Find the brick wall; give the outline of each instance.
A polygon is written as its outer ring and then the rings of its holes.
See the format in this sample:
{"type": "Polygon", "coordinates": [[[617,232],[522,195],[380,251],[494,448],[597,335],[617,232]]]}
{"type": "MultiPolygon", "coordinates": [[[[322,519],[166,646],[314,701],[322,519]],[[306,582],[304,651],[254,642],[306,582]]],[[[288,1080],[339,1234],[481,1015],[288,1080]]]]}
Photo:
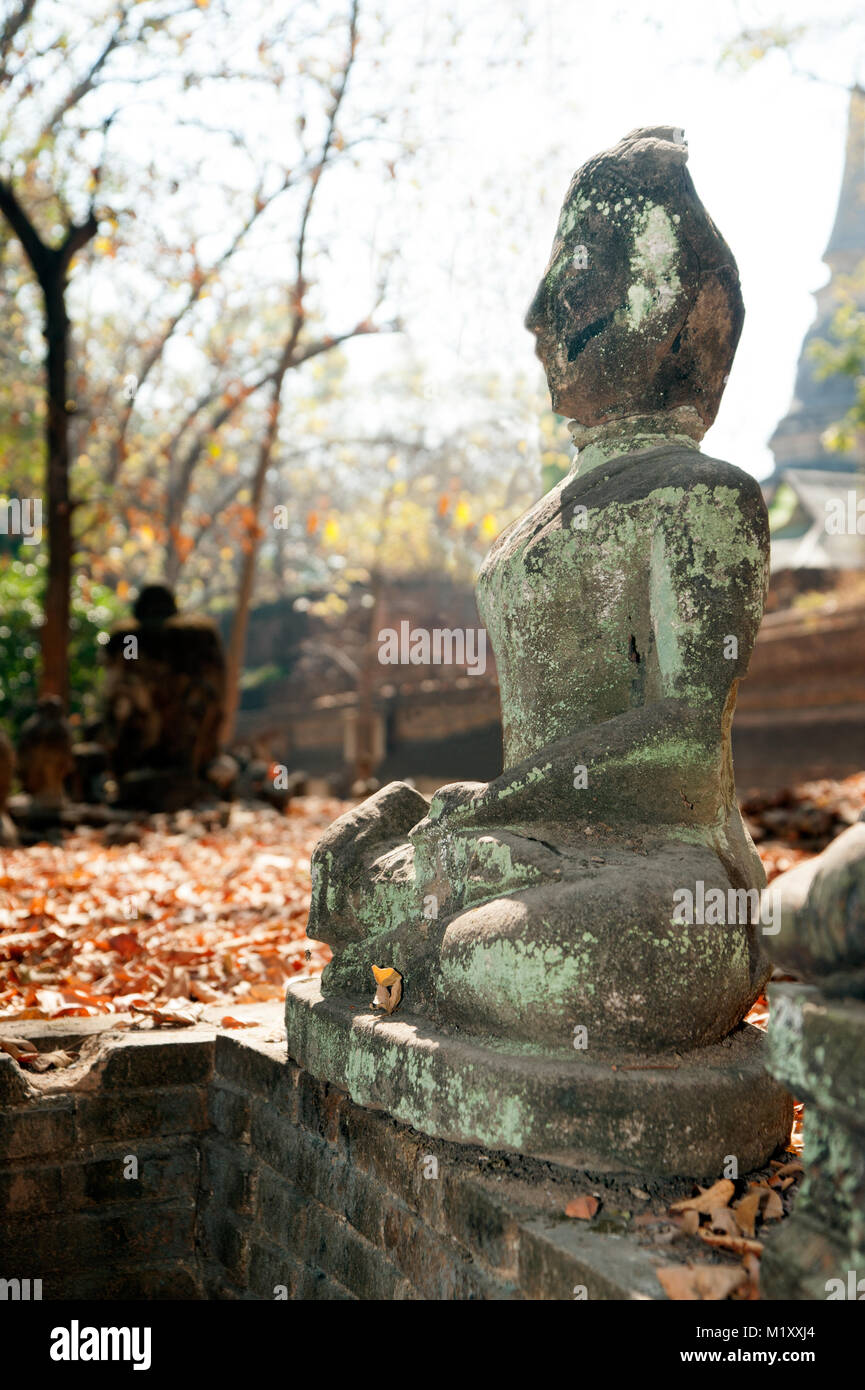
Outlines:
{"type": "MultiPolygon", "coordinates": [[[[657,1256],[645,1258],[561,1218],[565,1203],[576,1189],[573,1176],[550,1165],[431,1140],[382,1114],[355,1106],[345,1094],[314,1079],[286,1058],[283,1044],[199,1028],[184,1034],[105,1035],[86,1044],[92,1054],[78,1066],[31,1080],[0,1052],[0,1278],[42,1279],[42,1299],[433,1299],[573,1298],[574,1286],[586,1286],[590,1297],[658,1297],[657,1256]],[[136,1180],[123,1176],[130,1155],[139,1161],[136,1180]]],[[[66,1041],[43,1024],[38,1044],[44,1051],[66,1041]]]]}
{"type": "Polygon", "coordinates": [[[212,1047],[201,1043],[178,1049],[169,1044],[119,1048],[110,1054],[81,1089],[44,1090],[30,1083],[9,1056],[0,1056],[0,1277],[42,1279],[42,1298],[187,1298],[201,1296],[194,1228],[199,1184],[199,1137],[208,1124],[206,1084],[212,1064],[212,1047]],[[130,1157],[137,1161],[137,1178],[126,1177],[130,1157]]]}

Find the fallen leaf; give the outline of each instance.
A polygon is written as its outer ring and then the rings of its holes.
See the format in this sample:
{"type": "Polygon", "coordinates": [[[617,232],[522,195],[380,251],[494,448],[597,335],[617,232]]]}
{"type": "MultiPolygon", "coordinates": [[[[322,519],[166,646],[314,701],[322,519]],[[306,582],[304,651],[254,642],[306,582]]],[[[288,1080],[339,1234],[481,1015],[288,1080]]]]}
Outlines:
{"type": "Polygon", "coordinates": [[[16,1060],[20,1060],[27,1056],[37,1054],[37,1048],[27,1040],[17,1037],[0,1037],[0,1051],[6,1052],[16,1060]]]}
{"type": "Polygon", "coordinates": [[[590,1220],[595,1214],[599,1207],[599,1202],[596,1197],[588,1195],[580,1195],[570,1200],[565,1207],[565,1213],[567,1217],[584,1220],[590,1220]]]}
{"type": "Polygon", "coordinates": [[[735,1253],[744,1255],[749,1253],[758,1254],[762,1253],[763,1245],[761,1241],[746,1238],[742,1236],[732,1236],[721,1234],[715,1234],[708,1229],[701,1229],[698,1233],[699,1237],[707,1244],[714,1247],[729,1250],[735,1253]]]}
{"type": "Polygon", "coordinates": [[[247,1028],[257,1026],[256,1021],[241,1021],[229,1015],[225,1015],[221,1020],[221,1026],[227,1029],[247,1028]]]}
{"type": "Polygon", "coordinates": [[[403,977],[397,970],[391,967],[378,967],[373,964],[372,969],[377,985],[375,995],[372,1001],[372,1007],[383,1010],[389,1015],[395,1011],[401,1000],[403,987],[402,983],[403,977]]]}
{"type": "Polygon", "coordinates": [[[784,1178],[791,1175],[796,1176],[804,1173],[804,1168],[802,1163],[797,1158],[781,1165],[777,1169],[776,1176],[780,1178],[784,1178]]]}
{"type": "Polygon", "coordinates": [[[74,1063],[76,1059],[75,1055],[63,1050],[56,1050],[49,1052],[30,1054],[21,1057],[20,1064],[35,1072],[42,1072],[54,1069],[62,1069],[74,1063]]]}
{"type": "Polygon", "coordinates": [[[310,897],[309,861],[312,850],[325,828],[348,807],[335,798],[305,797],[293,805],[290,819],[265,806],[234,803],[228,824],[211,810],[135,818],[135,842],[114,843],[115,834],[88,826],[66,836],[58,846],[47,843],[4,851],[0,887],[0,1021],[111,1014],[117,1019],[135,1003],[169,1014],[186,1012],[187,1002],[218,1003],[229,1014],[240,1001],[283,998],[287,982],[302,970],[315,975],[331,957],[327,947],[304,936],[310,897]]]}
{"type": "Polygon", "coordinates": [[[199,1004],[191,1005],[184,1009],[170,1010],[162,1009],[151,1006],[142,1006],[131,1004],[132,1011],[150,1018],[153,1022],[155,1027],[167,1026],[174,1027],[185,1027],[192,1026],[199,1021],[203,1006],[199,1004]]]}
{"type": "Polygon", "coordinates": [[[741,1236],[742,1232],[732,1211],[727,1207],[718,1207],[710,1215],[708,1229],[717,1233],[737,1237],[741,1236]]]}
{"type": "Polygon", "coordinates": [[[777,1191],[771,1190],[762,1207],[762,1217],[764,1222],[768,1220],[780,1220],[783,1216],[783,1204],[780,1195],[777,1191]]]}
{"type": "Polygon", "coordinates": [[[694,1235],[698,1231],[700,1224],[700,1214],[692,1208],[682,1214],[682,1228],[687,1234],[694,1235]]]}
{"type": "Polygon", "coordinates": [[[701,1190],[698,1196],[675,1203],[670,1207],[671,1212],[681,1212],[691,1210],[706,1214],[710,1214],[718,1207],[727,1205],[735,1190],[735,1184],[726,1178],[718,1181],[709,1188],[701,1190]]]}
{"type": "Polygon", "coordinates": [[[754,1187],[736,1203],[734,1209],[739,1226],[745,1235],[753,1237],[755,1233],[755,1223],[762,1199],[761,1193],[759,1188],[754,1187]]]}
{"type": "Polygon", "coordinates": [[[719,1301],[725,1299],[749,1277],[744,1268],[721,1265],[692,1265],[676,1266],[670,1265],[656,1267],[657,1278],[670,1299],[678,1301],[719,1301]]]}

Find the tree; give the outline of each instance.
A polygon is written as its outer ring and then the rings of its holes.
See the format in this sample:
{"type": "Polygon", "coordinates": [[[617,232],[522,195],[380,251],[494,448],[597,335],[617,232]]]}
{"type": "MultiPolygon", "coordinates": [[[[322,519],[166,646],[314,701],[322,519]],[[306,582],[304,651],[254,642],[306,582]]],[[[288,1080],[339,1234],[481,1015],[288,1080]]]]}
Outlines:
{"type": "Polygon", "coordinates": [[[20,0],[8,10],[0,35],[0,90],[5,118],[4,148],[10,152],[0,178],[0,211],[19,242],[41,291],[45,344],[45,446],[47,494],[48,569],[42,641],[42,690],[68,698],[68,651],[72,549],[72,500],[70,496],[70,419],[76,408],[69,390],[71,330],[67,296],[74,258],[96,237],[103,214],[96,203],[102,187],[107,141],[117,113],[112,111],[93,122],[80,114],[117,77],[113,69],[116,58],[150,48],[152,36],[196,5],[137,5],[131,0],[103,8],[93,32],[88,31],[93,12],[70,23],[62,8],[47,0],[37,7],[38,0],[20,0]],[[99,158],[87,161],[95,134],[100,137],[99,158]],[[35,139],[25,114],[36,106],[35,139]],[[16,122],[27,134],[15,140],[16,122]],[[85,152],[76,159],[76,145],[85,152]]]}
{"type": "Polygon", "coordinates": [[[223,737],[226,742],[232,738],[239,700],[239,692],[261,529],[260,524],[267,474],[272,462],[278,437],[282,399],[286,376],[302,364],[352,338],[380,331],[373,318],[378,303],[369,316],[335,336],[304,335],[308,317],[306,305],[307,285],[306,259],[309,230],[316,197],[334,152],[345,144],[337,126],[357,53],[359,0],[351,0],[348,17],[345,56],[333,86],[331,103],[318,157],[309,177],[308,190],[302,205],[294,246],[294,277],[290,292],[290,312],[287,330],[280,345],[275,368],[269,383],[265,425],[260,440],[252,482],[235,609],[227,653],[227,695],[223,737]]]}

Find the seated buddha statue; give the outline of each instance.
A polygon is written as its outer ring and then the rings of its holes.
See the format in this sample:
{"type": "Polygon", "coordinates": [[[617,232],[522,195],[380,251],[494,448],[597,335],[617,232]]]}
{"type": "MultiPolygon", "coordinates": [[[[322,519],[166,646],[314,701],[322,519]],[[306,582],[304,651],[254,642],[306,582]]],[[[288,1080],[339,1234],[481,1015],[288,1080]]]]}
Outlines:
{"type": "Polygon", "coordinates": [[[429,801],[406,783],[391,783],[334,822],[315,848],[309,934],[334,949],[321,990],[368,1003],[374,965],[400,972],[403,1010],[444,1029],[548,1051],[571,1048],[576,1027],[585,1028],[597,1054],[700,1048],[720,1041],[741,1021],[771,968],[754,921],[679,921],[673,905],[682,890],[761,890],[766,879],[736,804],[730,734],[739,680],[745,675],[763,611],[768,575],[769,526],[759,485],[749,473],[700,452],[700,440],[715,418],[742,328],[743,306],[734,256],[703,207],[686,167],[688,145],[672,126],[638,129],[576,172],[564,201],[549,262],[525,320],[545,369],[554,411],[569,416],[577,453],[570,473],[496,540],[480,571],[477,602],[497,658],[504,738],[504,770],[494,781],[445,785],[429,801]]]}

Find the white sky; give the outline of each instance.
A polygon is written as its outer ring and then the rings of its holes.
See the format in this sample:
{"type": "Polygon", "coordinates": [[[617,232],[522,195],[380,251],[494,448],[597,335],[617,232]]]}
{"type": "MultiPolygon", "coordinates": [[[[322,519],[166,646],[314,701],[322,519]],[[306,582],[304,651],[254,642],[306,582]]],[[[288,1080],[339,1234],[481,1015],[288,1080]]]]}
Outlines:
{"type": "MultiPolygon", "coordinates": [[[[369,313],[372,240],[379,250],[397,244],[400,255],[384,317],[399,312],[408,332],[349,344],[351,403],[357,433],[388,427],[387,375],[409,361],[421,367],[427,383],[426,421],[454,424],[490,409],[477,395],[477,377],[491,371],[506,385],[514,377],[542,379],[522,318],[546,262],[561,202],[574,169],[639,125],[669,124],[685,128],[695,188],[737,256],[746,306],[745,328],[720,414],[703,447],[762,477],[772,469],[766,442],[789,403],[801,340],[815,313],[811,292],[827,278],[821,260],[834,216],[842,168],[849,83],[865,77],[865,20],[838,0],[753,0],[716,0],[711,8],[694,0],[643,0],[610,8],[591,0],[362,0],[360,53],[345,112],[346,132],[352,137],[351,104],[408,112],[405,123],[420,152],[389,182],[366,152],[360,169],[327,176],[318,195],[312,237],[328,254],[316,261],[317,295],[328,331],[338,332],[369,313]],[[825,80],[817,82],[795,74],[783,55],[772,55],[745,73],[718,65],[723,46],[742,29],[779,23],[810,26],[794,60],[825,80]],[[392,28],[385,44],[377,46],[382,21],[392,28]]],[[[291,161],[294,112],[285,98],[265,109],[261,90],[250,84],[246,101],[230,114],[255,135],[260,160],[291,161]]],[[[171,169],[179,152],[194,154],[195,131],[180,131],[170,101],[160,109],[141,108],[136,145],[171,169]]],[[[248,253],[279,278],[291,273],[284,239],[294,233],[294,214],[280,205],[261,241],[248,253]]],[[[200,177],[183,184],[218,241],[228,224],[200,177]]],[[[289,41],[301,17],[287,0],[273,0],[289,41]]],[[[228,8],[242,43],[246,0],[231,0],[228,8]]],[[[344,14],[348,0],[303,0],[325,13],[344,14]]]]}
{"type": "MultiPolygon", "coordinates": [[[[492,366],[503,373],[535,371],[532,342],[521,321],[548,254],[560,203],[572,173],[583,161],[640,125],[667,123],[683,127],[690,146],[689,167],[699,194],[737,256],[746,304],[745,330],[718,420],[702,447],[762,477],[773,465],[766,441],[789,403],[801,340],[814,315],[811,293],[828,275],[821,259],[834,216],[842,168],[847,105],[846,85],[865,74],[865,25],[834,0],[815,5],[787,0],[781,12],[768,5],[719,0],[712,7],[676,0],[605,7],[577,0],[499,0],[492,9],[482,0],[462,0],[449,9],[467,22],[450,75],[437,64],[422,74],[412,103],[423,148],[416,170],[417,189],[400,181],[389,212],[399,224],[404,260],[398,305],[409,328],[409,342],[389,338],[350,346],[351,370],[366,381],[403,359],[410,344],[427,365],[431,387],[444,408],[456,396],[460,377],[492,366]],[[717,67],[723,44],[740,30],[777,22],[816,24],[815,33],[796,50],[796,63],[827,79],[819,83],[794,74],[783,55],[772,55],[746,73],[717,67]],[[513,48],[523,20],[531,31],[519,48],[513,48]]],[[[410,72],[448,8],[439,0],[426,3],[427,30],[399,19],[399,0],[391,0],[396,18],[387,67],[410,72]]]]}

